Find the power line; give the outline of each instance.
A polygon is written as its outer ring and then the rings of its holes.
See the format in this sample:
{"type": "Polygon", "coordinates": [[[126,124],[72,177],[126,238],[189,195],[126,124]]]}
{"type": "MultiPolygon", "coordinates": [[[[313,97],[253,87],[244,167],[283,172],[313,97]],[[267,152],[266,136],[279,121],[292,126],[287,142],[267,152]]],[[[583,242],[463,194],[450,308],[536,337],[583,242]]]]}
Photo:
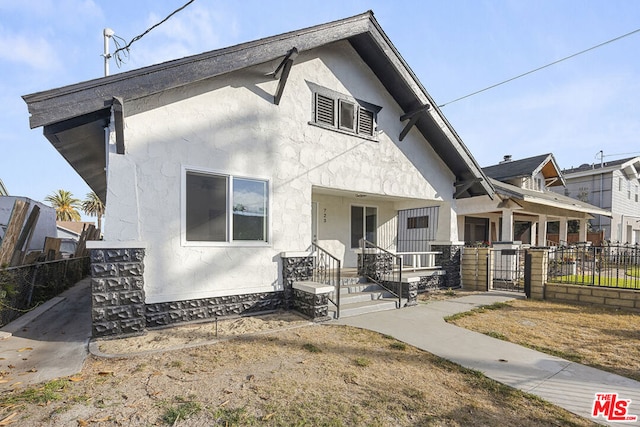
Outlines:
{"type": "Polygon", "coordinates": [[[615,157],[620,156],[635,155],[639,155],[640,153],[640,152],[630,152],[626,153],[622,153],[602,155],[602,157],[615,157]]]}
{"type": "Polygon", "coordinates": [[[554,65],[590,51],[614,42],[634,34],[640,32],[640,28],[615,38],[609,40],[589,48],[563,58],[524,73],[495,84],[445,103],[438,106],[440,108],[450,104],[470,97],[494,88],[510,82],[554,65]]]}
{"type": "Polygon", "coordinates": [[[115,57],[116,63],[118,66],[125,61],[120,56],[121,52],[127,59],[129,55],[129,49],[131,45],[135,42],[139,40],[143,37],[148,33],[168,20],[174,15],[187,7],[196,0],[190,0],[179,8],[175,10],[161,21],[146,30],[141,34],[135,37],[127,44],[125,46],[119,47],[117,43],[116,44],[117,49],[113,52],[113,57],[115,57]]]}

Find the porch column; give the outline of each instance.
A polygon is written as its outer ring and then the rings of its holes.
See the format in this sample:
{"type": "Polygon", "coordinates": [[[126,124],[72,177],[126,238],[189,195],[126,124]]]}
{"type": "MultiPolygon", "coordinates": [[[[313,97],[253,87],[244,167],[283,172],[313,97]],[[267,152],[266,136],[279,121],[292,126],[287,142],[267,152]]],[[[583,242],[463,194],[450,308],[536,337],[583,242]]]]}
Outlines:
{"type": "Polygon", "coordinates": [[[513,241],[513,210],[509,209],[502,209],[502,236],[501,241],[513,241]]]}
{"type": "Polygon", "coordinates": [[[536,222],[532,222],[531,229],[531,245],[534,246],[538,246],[537,239],[538,235],[537,233],[538,227],[538,223],[536,222]]]}
{"type": "Polygon", "coordinates": [[[582,242],[586,242],[588,238],[588,231],[587,220],[585,219],[580,219],[579,224],[579,241],[582,242]]]}
{"type": "Polygon", "coordinates": [[[568,243],[568,221],[566,217],[562,217],[564,218],[560,218],[559,225],[559,242],[557,243],[567,245],[568,243]]]}
{"type": "Polygon", "coordinates": [[[546,246],[547,244],[547,216],[545,215],[541,215],[539,216],[538,227],[538,246],[546,246]]]}

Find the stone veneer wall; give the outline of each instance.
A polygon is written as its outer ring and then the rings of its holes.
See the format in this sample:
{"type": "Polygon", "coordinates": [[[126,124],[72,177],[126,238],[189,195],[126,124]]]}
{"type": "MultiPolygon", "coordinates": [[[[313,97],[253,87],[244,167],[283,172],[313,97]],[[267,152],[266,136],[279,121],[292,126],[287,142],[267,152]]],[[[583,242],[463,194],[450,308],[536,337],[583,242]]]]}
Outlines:
{"type": "Polygon", "coordinates": [[[440,266],[445,271],[443,287],[446,288],[458,288],[462,286],[461,265],[461,257],[464,244],[452,244],[430,244],[430,250],[440,252],[442,253],[435,256],[435,264],[440,266]]]}
{"type": "Polygon", "coordinates": [[[289,256],[285,253],[281,254],[282,262],[282,273],[284,289],[284,308],[288,309],[293,308],[294,294],[293,283],[296,281],[305,281],[310,280],[313,276],[313,270],[314,260],[312,256],[308,255],[297,254],[289,256]]]}
{"type": "Polygon", "coordinates": [[[165,327],[173,324],[214,319],[219,317],[243,315],[274,311],[283,307],[283,292],[269,292],[265,293],[259,293],[216,297],[188,300],[147,304],[145,312],[146,326],[150,328],[165,327]]]}
{"type": "Polygon", "coordinates": [[[417,284],[417,292],[423,292],[432,290],[436,290],[449,287],[447,285],[446,274],[434,274],[426,276],[421,276],[419,281],[417,284]]]}
{"type": "Polygon", "coordinates": [[[92,315],[92,333],[94,337],[143,334],[146,326],[144,299],[145,301],[143,274],[145,249],[135,248],[126,249],[91,249],[90,254],[91,261],[92,315]]]}
{"type": "Polygon", "coordinates": [[[92,284],[92,336],[97,337],[117,337],[143,334],[147,328],[164,327],[174,324],[234,315],[252,314],[277,310],[285,307],[285,292],[281,291],[217,297],[180,301],[145,304],[144,279],[143,280],[145,250],[141,248],[100,248],[90,248],[92,284]]]}
{"type": "Polygon", "coordinates": [[[417,304],[418,286],[418,282],[409,282],[411,283],[392,281],[382,281],[381,276],[393,273],[393,255],[386,253],[366,253],[364,254],[358,254],[358,274],[365,277],[369,277],[375,281],[377,281],[386,287],[407,300],[406,306],[411,306],[417,304]]]}
{"type": "Polygon", "coordinates": [[[328,315],[328,294],[325,293],[321,294],[313,294],[297,289],[293,289],[293,309],[297,311],[315,322],[325,321],[331,319],[328,315]]]}

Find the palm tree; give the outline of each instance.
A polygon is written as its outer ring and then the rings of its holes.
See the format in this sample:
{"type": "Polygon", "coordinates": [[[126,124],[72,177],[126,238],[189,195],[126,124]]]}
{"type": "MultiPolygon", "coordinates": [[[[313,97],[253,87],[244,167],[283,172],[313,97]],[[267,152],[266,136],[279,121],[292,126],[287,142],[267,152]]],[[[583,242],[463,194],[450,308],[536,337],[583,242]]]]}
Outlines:
{"type": "Polygon", "coordinates": [[[88,215],[97,217],[97,228],[101,231],[101,219],[104,214],[105,210],[105,205],[95,192],[91,192],[86,195],[86,199],[82,203],[82,209],[84,213],[88,215]]]}
{"type": "Polygon", "coordinates": [[[61,189],[56,192],[46,197],[45,201],[49,202],[56,211],[56,219],[60,221],[80,221],[81,217],[78,211],[81,207],[80,200],[73,197],[72,193],[61,189]]]}

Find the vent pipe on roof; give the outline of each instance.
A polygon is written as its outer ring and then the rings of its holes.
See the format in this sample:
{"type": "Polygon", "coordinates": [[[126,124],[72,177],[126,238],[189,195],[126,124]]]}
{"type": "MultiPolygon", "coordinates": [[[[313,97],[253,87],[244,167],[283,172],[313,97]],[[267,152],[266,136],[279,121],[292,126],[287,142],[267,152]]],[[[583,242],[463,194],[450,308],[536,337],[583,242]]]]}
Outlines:
{"type": "Polygon", "coordinates": [[[503,163],[510,162],[512,159],[512,155],[504,155],[503,157],[503,161],[499,162],[501,163],[503,163]]]}

